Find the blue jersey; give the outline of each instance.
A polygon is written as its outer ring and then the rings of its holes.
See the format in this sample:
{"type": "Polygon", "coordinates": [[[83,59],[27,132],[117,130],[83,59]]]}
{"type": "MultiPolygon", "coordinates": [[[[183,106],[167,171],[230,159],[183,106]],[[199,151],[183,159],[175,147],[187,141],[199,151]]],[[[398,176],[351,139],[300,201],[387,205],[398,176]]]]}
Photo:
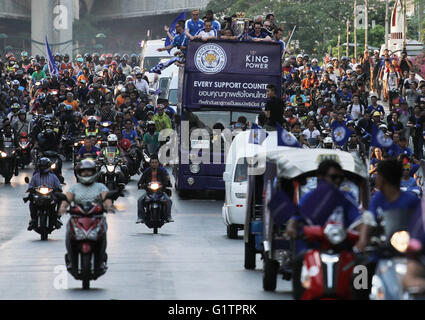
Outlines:
{"type": "Polygon", "coordinates": [[[401,179],[401,184],[399,185],[403,188],[408,188],[406,189],[412,188],[417,186],[416,178],[415,180],[413,177],[409,177],[409,179],[407,180],[401,179]]]}
{"type": "Polygon", "coordinates": [[[185,25],[185,29],[188,30],[189,30],[189,34],[192,36],[195,36],[198,31],[203,28],[204,28],[204,22],[201,20],[196,21],[196,22],[192,20],[194,19],[190,19],[186,21],[185,25]]]}
{"type": "Polygon", "coordinates": [[[381,114],[385,114],[384,107],[381,105],[377,105],[375,108],[373,105],[369,105],[371,106],[368,106],[368,110],[372,113],[371,114],[376,111],[380,112],[381,114]]]}
{"type": "Polygon", "coordinates": [[[84,156],[83,155],[88,153],[91,154],[97,154],[95,153],[100,152],[100,149],[98,147],[94,146],[93,146],[89,152],[86,147],[86,146],[83,145],[79,150],[78,153],[80,156],[84,156]]]}
{"type": "Polygon", "coordinates": [[[217,20],[213,20],[212,23],[212,28],[217,31],[220,31],[221,29],[221,25],[217,20]]]}
{"type": "Polygon", "coordinates": [[[377,191],[372,198],[369,206],[369,210],[374,216],[376,221],[377,220],[382,217],[382,212],[389,210],[400,209],[409,209],[414,210],[420,204],[420,200],[414,193],[401,191],[399,198],[395,201],[391,203],[387,201],[382,192],[377,191]]]}
{"type": "Polygon", "coordinates": [[[122,132],[123,138],[127,139],[131,141],[133,144],[135,141],[135,140],[138,136],[137,132],[135,130],[131,130],[130,133],[127,133],[125,129],[122,132]]]}
{"type": "Polygon", "coordinates": [[[259,38],[263,39],[269,36],[266,32],[262,31],[258,36],[256,35],[254,30],[250,32],[249,33],[248,35],[252,38],[259,38]]]}
{"type": "Polygon", "coordinates": [[[40,174],[40,172],[36,172],[31,179],[30,183],[29,184],[29,189],[36,188],[41,186],[45,186],[62,191],[62,188],[59,180],[56,175],[50,172],[47,174],[40,174]]]}
{"type": "MultiPolygon", "coordinates": [[[[184,34],[177,34],[174,38],[171,44],[174,47],[181,50],[181,47],[187,47],[188,43],[188,39],[190,39],[184,34]]],[[[185,51],[187,50],[182,50],[183,53],[187,52],[185,51]]]]}

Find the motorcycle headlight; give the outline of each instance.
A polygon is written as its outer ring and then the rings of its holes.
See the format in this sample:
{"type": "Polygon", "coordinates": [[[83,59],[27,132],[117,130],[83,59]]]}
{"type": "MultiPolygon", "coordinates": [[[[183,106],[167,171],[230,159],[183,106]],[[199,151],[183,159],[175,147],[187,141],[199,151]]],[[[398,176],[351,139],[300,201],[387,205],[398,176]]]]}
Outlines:
{"type": "Polygon", "coordinates": [[[189,168],[190,168],[190,172],[194,174],[195,174],[199,173],[200,169],[200,165],[198,164],[191,164],[189,168]]]}
{"type": "Polygon", "coordinates": [[[74,147],[77,147],[78,146],[78,142],[75,142],[74,145],[74,147]]]}
{"type": "Polygon", "coordinates": [[[2,151],[0,154],[2,158],[8,157],[7,156],[7,154],[6,153],[2,151]]]}
{"type": "Polygon", "coordinates": [[[115,166],[113,165],[107,165],[106,168],[107,166],[107,171],[111,173],[114,172],[115,166]]]}
{"type": "Polygon", "coordinates": [[[52,171],[53,170],[56,169],[56,163],[53,163],[51,166],[52,171]]]}
{"type": "Polygon", "coordinates": [[[154,191],[157,191],[160,187],[159,183],[154,182],[156,183],[151,183],[150,185],[150,189],[154,191]]]}
{"type": "Polygon", "coordinates": [[[391,245],[398,251],[402,253],[406,252],[409,243],[410,237],[409,233],[406,231],[398,231],[393,234],[390,240],[391,245]]]}
{"type": "Polygon", "coordinates": [[[327,238],[331,244],[336,245],[344,241],[346,237],[346,233],[342,225],[336,224],[329,224],[324,228],[324,233],[327,238]]]}
{"type": "Polygon", "coordinates": [[[45,195],[49,194],[52,190],[53,189],[45,187],[41,187],[36,190],[40,193],[40,194],[45,195]]]}
{"type": "Polygon", "coordinates": [[[374,275],[372,278],[372,285],[371,289],[370,298],[372,300],[383,300],[385,297],[385,292],[384,287],[382,281],[378,276],[374,275]]]}

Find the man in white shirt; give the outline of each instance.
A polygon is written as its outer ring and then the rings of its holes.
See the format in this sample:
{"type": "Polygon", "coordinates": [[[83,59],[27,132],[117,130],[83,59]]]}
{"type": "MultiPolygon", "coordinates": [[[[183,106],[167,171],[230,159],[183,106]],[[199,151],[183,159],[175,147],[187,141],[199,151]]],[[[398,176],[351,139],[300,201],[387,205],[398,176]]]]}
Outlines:
{"type": "Polygon", "coordinates": [[[136,74],[136,79],[134,82],[136,89],[142,92],[142,94],[147,94],[145,95],[149,96],[149,86],[146,80],[144,79],[143,78],[143,73],[140,71],[139,70],[136,74]]]}
{"type": "Polygon", "coordinates": [[[310,119],[308,122],[308,127],[302,133],[304,137],[305,144],[308,146],[310,146],[308,142],[308,139],[318,139],[318,141],[321,141],[322,139],[320,133],[315,127],[315,123],[313,119],[310,119]]]}
{"type": "Polygon", "coordinates": [[[206,21],[204,25],[204,29],[199,30],[196,34],[195,36],[190,36],[191,41],[192,40],[197,39],[201,39],[204,41],[206,41],[212,39],[216,39],[217,37],[217,32],[216,30],[212,28],[212,22],[210,21],[206,21]]]}
{"type": "Polygon", "coordinates": [[[348,112],[353,120],[356,121],[363,117],[365,109],[365,106],[360,103],[360,100],[358,95],[357,94],[353,96],[352,101],[353,101],[351,105],[348,106],[348,112]]]}

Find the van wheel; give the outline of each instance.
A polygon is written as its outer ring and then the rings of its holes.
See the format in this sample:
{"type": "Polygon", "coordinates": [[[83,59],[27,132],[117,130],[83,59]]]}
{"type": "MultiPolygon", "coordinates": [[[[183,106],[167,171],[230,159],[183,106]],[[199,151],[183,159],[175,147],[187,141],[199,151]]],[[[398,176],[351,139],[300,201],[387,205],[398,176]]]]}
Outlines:
{"type": "Polygon", "coordinates": [[[245,242],[245,259],[244,268],[250,270],[255,269],[256,265],[256,256],[255,239],[254,235],[250,234],[248,240],[248,242],[245,242]]]}
{"type": "Polygon", "coordinates": [[[263,289],[266,291],[275,291],[277,282],[277,274],[279,266],[278,262],[274,260],[270,260],[267,256],[264,257],[263,274],[263,289]]]}
{"type": "Polygon", "coordinates": [[[237,239],[238,235],[238,229],[236,225],[230,224],[231,225],[227,225],[227,237],[230,239],[237,239]]]}

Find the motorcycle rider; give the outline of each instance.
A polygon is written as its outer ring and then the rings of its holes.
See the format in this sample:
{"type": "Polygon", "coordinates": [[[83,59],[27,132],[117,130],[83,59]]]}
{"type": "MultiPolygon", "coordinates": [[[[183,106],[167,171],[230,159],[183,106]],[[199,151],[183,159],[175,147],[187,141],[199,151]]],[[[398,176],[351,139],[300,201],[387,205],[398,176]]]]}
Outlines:
{"type": "MultiPolygon", "coordinates": [[[[67,201],[62,201],[59,211],[60,216],[61,215],[65,214],[69,205],[73,201],[78,204],[84,204],[88,202],[102,202],[105,209],[108,213],[115,213],[110,199],[106,199],[108,188],[103,184],[95,182],[98,177],[98,175],[95,162],[91,160],[85,159],[78,164],[76,168],[75,173],[78,183],[73,185],[66,194],[67,201]]],[[[106,235],[102,239],[100,251],[101,256],[103,256],[101,269],[106,270],[106,261],[107,257],[106,252],[106,235]]],[[[68,222],[66,237],[66,245],[68,256],[72,254],[72,249],[70,235],[70,225],[68,222]]],[[[71,268],[71,262],[68,258],[68,263],[67,268],[71,268]]]]}
{"type": "MultiPolygon", "coordinates": [[[[4,146],[5,142],[9,142],[13,143],[14,147],[17,148],[19,144],[18,140],[18,136],[14,129],[12,127],[10,121],[6,118],[4,119],[3,120],[3,128],[0,132],[0,150],[4,148],[4,146]]],[[[15,162],[13,166],[14,168],[14,172],[15,176],[18,176],[19,172],[18,171],[18,162],[15,157],[15,162]]]]}
{"type": "Polygon", "coordinates": [[[77,161],[79,161],[84,158],[87,157],[92,157],[96,158],[98,153],[100,152],[100,149],[94,145],[93,144],[91,137],[87,137],[86,136],[84,145],[82,146],[78,152],[77,159],[77,161]]]}
{"type": "Polygon", "coordinates": [[[99,130],[97,127],[97,120],[95,116],[89,116],[87,120],[87,127],[85,130],[85,136],[88,137],[92,135],[97,136],[99,132],[99,130]]]}
{"type": "MultiPolygon", "coordinates": [[[[101,152],[104,158],[111,158],[113,154],[114,159],[115,158],[121,157],[121,153],[119,148],[118,145],[118,139],[117,135],[113,134],[110,134],[107,138],[108,146],[102,149],[101,152]]],[[[128,168],[125,164],[121,164],[121,172],[119,173],[118,180],[119,183],[125,183],[125,177],[128,177],[128,168]]]]}
{"type": "MultiPolygon", "coordinates": [[[[62,192],[62,188],[59,180],[56,175],[52,173],[50,169],[51,162],[48,158],[42,157],[38,164],[38,170],[34,174],[29,184],[27,192],[33,189],[41,186],[45,186],[54,190],[54,192],[62,192]]],[[[30,217],[29,225],[27,229],[29,231],[33,230],[35,226],[36,212],[36,207],[31,201],[29,205],[30,209],[30,217]]],[[[57,230],[62,226],[62,223],[59,216],[57,216],[55,226],[57,230]]],[[[55,205],[50,209],[56,212],[55,205]]]]}
{"type": "Polygon", "coordinates": [[[158,139],[159,133],[155,131],[155,123],[152,121],[147,121],[147,131],[144,135],[143,137],[143,141],[146,146],[148,153],[151,154],[157,153],[160,146],[159,140],[158,139]]]}
{"type": "Polygon", "coordinates": [[[26,109],[20,109],[18,113],[18,120],[14,122],[13,122],[12,126],[15,131],[18,135],[23,132],[27,133],[27,135],[30,131],[30,124],[28,120],[27,119],[27,114],[25,110],[26,109]]]}
{"type": "MultiPolygon", "coordinates": [[[[168,173],[165,168],[161,167],[159,162],[158,157],[155,153],[150,156],[150,167],[145,170],[142,175],[138,183],[139,188],[145,188],[151,182],[158,181],[165,189],[170,183],[170,178],[168,173]]],[[[141,190],[141,195],[138,199],[138,218],[136,223],[144,223],[146,214],[144,206],[144,199],[148,192],[144,189],[141,190]]],[[[167,201],[167,216],[166,221],[169,222],[174,222],[174,221],[171,215],[171,211],[172,201],[164,191],[164,196],[167,201]]]]}

